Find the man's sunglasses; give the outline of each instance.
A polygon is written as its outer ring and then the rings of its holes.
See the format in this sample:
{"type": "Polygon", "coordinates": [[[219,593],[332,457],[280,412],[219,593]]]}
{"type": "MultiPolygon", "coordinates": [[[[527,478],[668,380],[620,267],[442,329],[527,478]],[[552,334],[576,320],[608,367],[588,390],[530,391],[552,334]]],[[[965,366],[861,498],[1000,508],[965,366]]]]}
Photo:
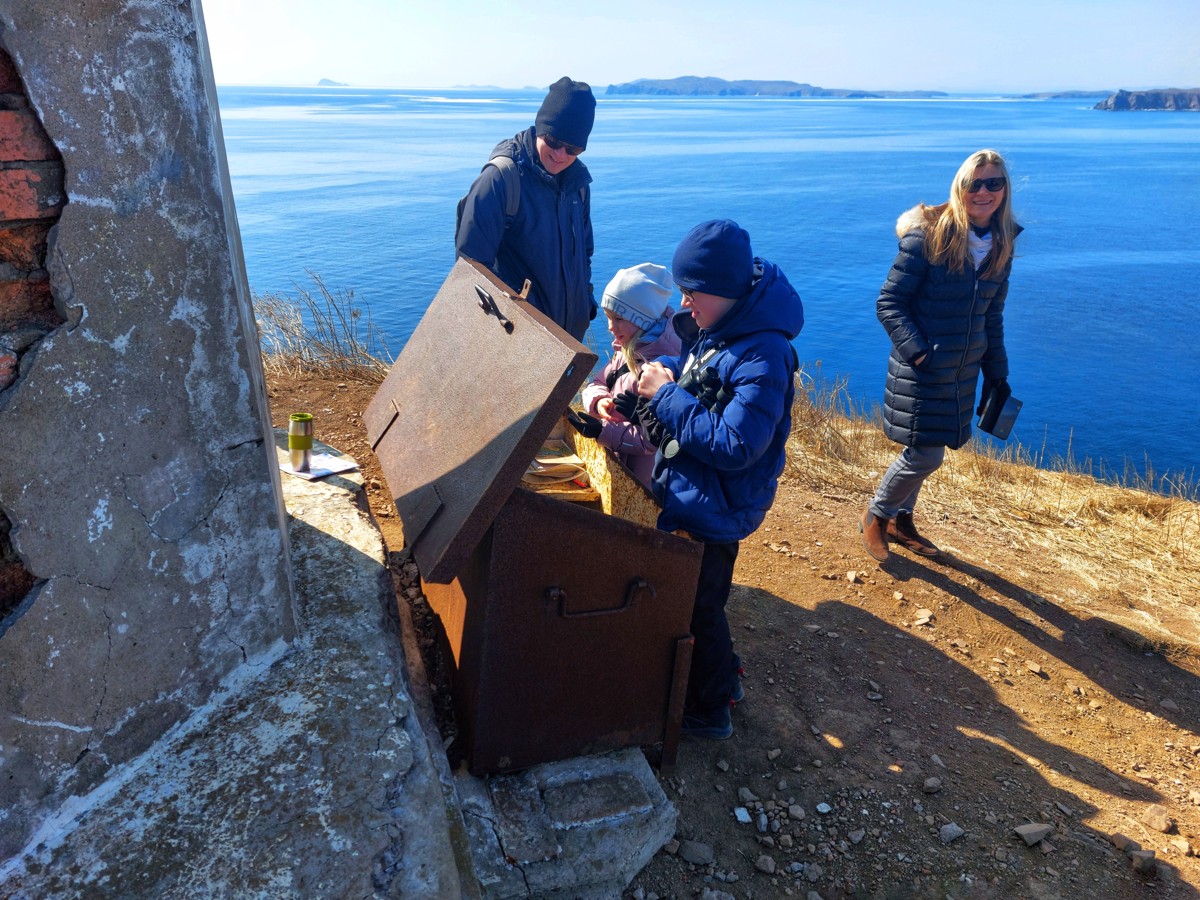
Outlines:
{"type": "Polygon", "coordinates": [[[546,134],[541,136],[546,145],[555,151],[564,151],[571,156],[578,156],[585,151],[581,148],[559,141],[549,134],[546,134]]]}
{"type": "Polygon", "coordinates": [[[1008,180],[1004,177],[993,177],[984,179],[975,179],[968,184],[965,189],[967,193],[974,194],[979,192],[985,186],[989,192],[996,193],[1005,188],[1008,180]]]}

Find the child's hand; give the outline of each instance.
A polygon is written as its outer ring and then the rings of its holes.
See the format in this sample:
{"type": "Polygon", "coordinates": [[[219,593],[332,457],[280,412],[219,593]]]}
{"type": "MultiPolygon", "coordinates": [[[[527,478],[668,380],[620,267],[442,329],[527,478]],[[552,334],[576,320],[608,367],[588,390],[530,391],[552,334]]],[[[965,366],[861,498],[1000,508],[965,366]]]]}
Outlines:
{"type": "Polygon", "coordinates": [[[652,398],[663,385],[674,382],[674,377],[672,372],[660,363],[652,362],[644,366],[638,382],[637,392],[641,397],[652,398]]]}
{"type": "Polygon", "coordinates": [[[605,397],[596,402],[596,414],[599,419],[606,421],[613,421],[615,409],[613,398],[609,397],[605,397]]]}

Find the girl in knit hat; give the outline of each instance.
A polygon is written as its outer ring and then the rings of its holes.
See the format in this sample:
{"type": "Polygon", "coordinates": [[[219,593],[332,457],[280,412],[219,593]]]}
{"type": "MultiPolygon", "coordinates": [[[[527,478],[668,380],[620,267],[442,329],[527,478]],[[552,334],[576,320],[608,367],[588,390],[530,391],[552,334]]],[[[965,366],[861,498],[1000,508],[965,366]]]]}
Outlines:
{"type": "Polygon", "coordinates": [[[637,381],[644,363],[662,356],[679,355],[682,342],[672,321],[674,311],[669,301],[674,289],[672,273],[667,268],[648,262],[618,271],[606,287],[600,305],[607,318],[608,331],[612,334],[614,355],[601,372],[583,389],[582,400],[585,411],[601,420],[602,428],[596,440],[617,453],[620,459],[641,482],[649,486],[656,448],[640,424],[632,422],[615,407],[614,398],[625,392],[636,392],[637,381]]]}

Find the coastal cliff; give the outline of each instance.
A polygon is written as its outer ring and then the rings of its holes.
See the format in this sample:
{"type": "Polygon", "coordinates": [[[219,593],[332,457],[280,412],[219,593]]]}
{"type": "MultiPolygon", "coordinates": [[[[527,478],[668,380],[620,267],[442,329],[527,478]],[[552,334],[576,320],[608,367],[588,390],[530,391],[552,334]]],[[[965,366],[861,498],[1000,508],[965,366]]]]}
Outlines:
{"type": "Polygon", "coordinates": [[[751,97],[756,96],[857,99],[945,97],[946,93],[935,91],[870,91],[847,89],[828,89],[806,83],[778,80],[744,80],[730,81],[713,77],[685,76],[671,79],[640,79],[622,84],[608,85],[606,94],[623,95],[751,97]]]}
{"type": "Polygon", "coordinates": [[[1132,110],[1200,110],[1200,89],[1180,90],[1169,89],[1165,90],[1133,91],[1119,90],[1096,105],[1094,109],[1119,111],[1132,110]]]}

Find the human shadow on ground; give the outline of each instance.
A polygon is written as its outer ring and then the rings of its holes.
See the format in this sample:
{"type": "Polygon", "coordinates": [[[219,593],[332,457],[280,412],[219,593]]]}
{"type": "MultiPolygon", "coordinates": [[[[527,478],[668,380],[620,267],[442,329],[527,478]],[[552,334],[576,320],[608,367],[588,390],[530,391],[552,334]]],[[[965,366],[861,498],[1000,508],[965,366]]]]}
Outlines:
{"type": "MultiPolygon", "coordinates": [[[[1128,861],[1111,846],[1108,834],[1085,823],[1101,810],[1073,783],[1143,805],[1163,799],[1151,784],[1127,783],[1104,763],[1055,742],[1002,700],[988,681],[937,647],[854,605],[851,596],[819,602],[811,611],[758,588],[736,585],[728,611],[735,636],[755,630],[753,649],[743,640],[736,645],[746,667],[746,700],[734,709],[735,741],[756,731],[766,746],[784,748],[777,772],[801,772],[808,801],[826,800],[852,817],[861,812],[865,828],[878,812],[869,800],[901,798],[882,815],[931,816],[938,827],[952,821],[968,831],[977,845],[1012,849],[1008,868],[1015,877],[1044,864],[1042,854],[1023,847],[1012,829],[1031,821],[1056,825],[1056,840],[1084,846],[1090,855],[1111,861],[1113,874],[1128,873],[1128,861]],[[946,786],[930,794],[925,787],[927,778],[940,778],[946,786]]],[[[927,828],[909,829],[913,847],[903,847],[904,831],[892,830],[891,844],[881,838],[878,852],[928,854],[927,828]]],[[[682,754],[723,752],[685,744],[682,754]]],[[[1160,859],[1161,873],[1169,878],[1171,867],[1160,859]]]]}
{"type": "Polygon", "coordinates": [[[1061,662],[1072,667],[1122,703],[1165,719],[1191,732],[1200,720],[1200,678],[1153,650],[1144,635],[1100,616],[1080,618],[1051,600],[1029,590],[999,574],[944,551],[938,558],[925,560],[894,553],[881,568],[899,581],[919,580],[969,606],[1026,639],[1061,662]],[[945,568],[955,569],[983,587],[962,584],[946,573],[945,568]],[[1016,609],[985,596],[983,586],[1016,605],[1016,609]]]}

